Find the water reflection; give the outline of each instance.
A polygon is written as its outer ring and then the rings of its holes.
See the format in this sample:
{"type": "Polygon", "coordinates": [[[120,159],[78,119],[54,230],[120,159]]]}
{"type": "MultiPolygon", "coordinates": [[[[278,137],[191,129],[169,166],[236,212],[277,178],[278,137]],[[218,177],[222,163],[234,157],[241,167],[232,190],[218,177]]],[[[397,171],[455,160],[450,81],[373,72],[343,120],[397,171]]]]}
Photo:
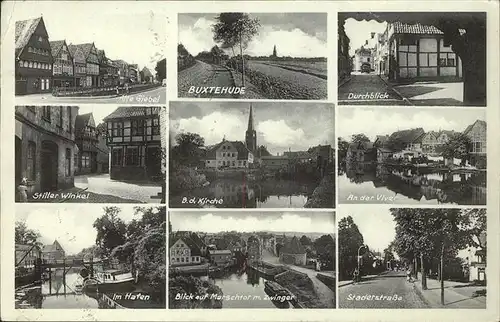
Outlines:
{"type": "Polygon", "coordinates": [[[217,179],[210,183],[208,186],[192,190],[183,195],[170,197],[170,205],[173,207],[196,207],[196,204],[182,203],[183,198],[193,198],[222,199],[222,204],[206,204],[205,207],[230,208],[302,208],[305,204],[317,185],[317,183],[311,182],[301,182],[289,180],[284,180],[268,179],[264,181],[247,183],[241,180],[229,179],[217,179]]]}
{"type": "Polygon", "coordinates": [[[269,300],[269,298],[273,294],[268,294],[265,288],[265,284],[266,279],[256,271],[251,269],[247,269],[246,272],[227,272],[214,276],[204,276],[200,278],[203,280],[208,280],[221,288],[224,297],[230,297],[231,300],[224,299],[222,303],[222,308],[294,308],[287,302],[283,303],[269,300]]]}
{"type": "Polygon", "coordinates": [[[444,170],[409,169],[359,163],[354,163],[339,167],[338,179],[339,189],[339,201],[346,203],[358,203],[363,200],[372,203],[423,204],[447,204],[470,205],[486,205],[486,171],[452,172],[444,170]]]}

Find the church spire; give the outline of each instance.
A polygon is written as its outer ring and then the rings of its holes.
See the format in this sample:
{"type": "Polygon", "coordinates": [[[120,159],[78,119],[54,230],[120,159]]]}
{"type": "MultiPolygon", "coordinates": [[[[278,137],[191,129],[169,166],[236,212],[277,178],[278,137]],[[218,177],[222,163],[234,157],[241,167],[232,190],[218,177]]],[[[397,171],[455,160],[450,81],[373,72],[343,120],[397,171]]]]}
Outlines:
{"type": "Polygon", "coordinates": [[[247,131],[253,131],[254,129],[253,114],[252,110],[253,112],[252,104],[250,104],[250,109],[248,123],[247,131]]]}
{"type": "Polygon", "coordinates": [[[275,44],[273,50],[273,55],[271,56],[276,57],[277,57],[277,53],[276,46],[275,44]]]}

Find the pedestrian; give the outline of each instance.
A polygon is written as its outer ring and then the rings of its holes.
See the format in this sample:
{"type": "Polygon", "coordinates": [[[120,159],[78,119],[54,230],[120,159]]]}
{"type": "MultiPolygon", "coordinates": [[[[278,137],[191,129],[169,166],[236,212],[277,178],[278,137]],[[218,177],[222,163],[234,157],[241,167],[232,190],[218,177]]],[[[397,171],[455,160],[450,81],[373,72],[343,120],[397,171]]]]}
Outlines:
{"type": "Polygon", "coordinates": [[[18,186],[17,188],[18,194],[18,198],[19,202],[27,202],[27,195],[28,189],[27,182],[27,178],[22,178],[21,182],[18,186]]]}
{"type": "Polygon", "coordinates": [[[353,274],[353,283],[355,283],[359,282],[359,272],[358,268],[355,268],[353,274]]]}
{"type": "Polygon", "coordinates": [[[407,279],[408,282],[413,282],[412,276],[412,272],[409,266],[406,271],[407,279]]]}

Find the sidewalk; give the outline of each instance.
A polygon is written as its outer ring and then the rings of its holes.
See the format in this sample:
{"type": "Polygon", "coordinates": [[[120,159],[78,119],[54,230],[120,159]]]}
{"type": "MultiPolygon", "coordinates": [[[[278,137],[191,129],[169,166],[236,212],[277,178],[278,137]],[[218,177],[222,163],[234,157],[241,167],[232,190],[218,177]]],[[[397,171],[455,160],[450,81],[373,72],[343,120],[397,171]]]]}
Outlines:
{"type": "MultiPolygon", "coordinates": [[[[388,272],[381,272],[383,273],[372,275],[366,275],[362,276],[362,277],[361,281],[370,279],[375,278],[382,275],[384,275],[388,272]]],[[[353,282],[351,278],[350,280],[340,281],[337,283],[338,287],[341,287],[353,284],[353,282]]]]}
{"type": "Polygon", "coordinates": [[[462,308],[460,309],[471,308],[477,309],[486,308],[486,286],[475,286],[468,283],[455,282],[451,281],[444,281],[444,296],[445,304],[441,306],[441,287],[439,281],[432,279],[427,279],[427,290],[422,290],[421,280],[419,279],[413,283],[413,287],[419,296],[432,308],[462,308]]]}

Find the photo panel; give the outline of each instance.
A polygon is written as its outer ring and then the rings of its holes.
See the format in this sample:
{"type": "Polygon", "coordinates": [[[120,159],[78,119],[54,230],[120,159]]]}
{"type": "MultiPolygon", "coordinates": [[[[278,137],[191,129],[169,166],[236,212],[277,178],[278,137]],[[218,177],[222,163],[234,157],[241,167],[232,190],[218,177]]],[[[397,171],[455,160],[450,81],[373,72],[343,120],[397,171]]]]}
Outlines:
{"type": "Polygon", "coordinates": [[[334,105],[325,103],[255,102],[170,102],[169,115],[169,208],[320,208],[329,209],[335,207],[335,119],[334,105]]]}
{"type": "Polygon", "coordinates": [[[166,309],[166,208],[162,206],[109,206],[87,205],[85,217],[81,213],[81,206],[75,205],[54,206],[45,204],[35,207],[26,204],[16,205],[15,221],[15,309],[166,309]]]}
{"type": "Polygon", "coordinates": [[[431,308],[444,309],[486,309],[487,296],[486,291],[486,248],[487,233],[486,224],[486,209],[478,208],[390,208],[377,207],[366,211],[366,206],[344,205],[338,213],[338,279],[339,308],[364,309],[427,309],[431,308]]]}
{"type": "Polygon", "coordinates": [[[111,10],[96,11],[92,6],[81,6],[75,13],[67,14],[62,10],[54,10],[53,5],[49,2],[19,10],[15,24],[15,102],[19,105],[29,105],[43,102],[49,104],[78,104],[82,103],[101,104],[109,103],[118,104],[166,104],[166,47],[167,17],[161,13],[127,11],[117,6],[111,10]],[[85,26],[76,32],[67,26],[73,25],[85,26]],[[140,49],[133,46],[140,43],[140,49]]]}
{"type": "Polygon", "coordinates": [[[335,212],[298,212],[245,212],[169,211],[169,309],[198,309],[229,308],[252,309],[256,308],[279,309],[307,308],[324,309],[336,309],[336,280],[335,267],[336,256],[335,245],[336,241],[335,212]]]}
{"type": "Polygon", "coordinates": [[[82,105],[78,106],[15,106],[15,164],[16,202],[69,203],[165,203],[166,177],[166,107],[118,106],[105,105],[97,106],[82,105]]]}
{"type": "Polygon", "coordinates": [[[327,13],[266,13],[223,12],[219,13],[178,13],[178,48],[177,52],[178,98],[278,99],[313,100],[326,100],[328,95],[327,86],[327,17],[327,13]]]}
{"type": "Polygon", "coordinates": [[[412,106],[486,106],[486,12],[338,12],[338,105],[389,105],[412,106]]]}
{"type": "Polygon", "coordinates": [[[486,112],[481,109],[424,108],[409,110],[398,108],[356,108],[339,108],[338,115],[339,119],[338,140],[339,151],[338,180],[339,203],[344,204],[447,205],[486,205],[487,195],[487,173],[486,164],[487,144],[486,137],[487,129],[486,112]]]}

